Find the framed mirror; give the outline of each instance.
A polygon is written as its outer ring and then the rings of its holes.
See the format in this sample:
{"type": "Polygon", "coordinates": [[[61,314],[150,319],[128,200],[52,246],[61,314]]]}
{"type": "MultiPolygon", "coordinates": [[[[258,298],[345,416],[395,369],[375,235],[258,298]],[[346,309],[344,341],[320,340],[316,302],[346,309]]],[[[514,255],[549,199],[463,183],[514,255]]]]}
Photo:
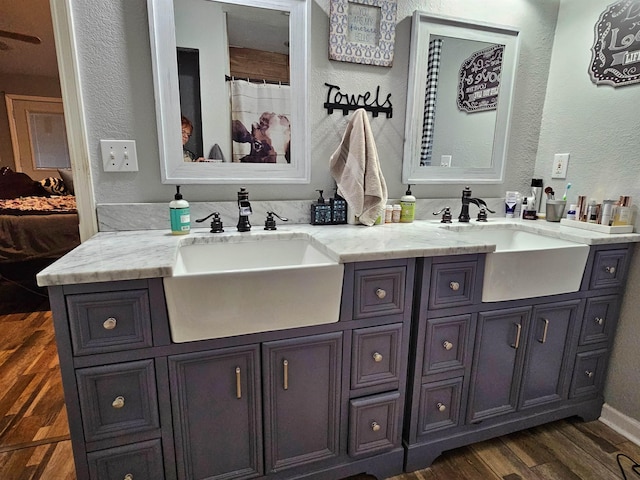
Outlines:
{"type": "Polygon", "coordinates": [[[308,65],[310,9],[307,0],[147,0],[150,31],[162,182],[168,184],[235,184],[310,183],[310,156],[308,124],[308,65]],[[279,64],[275,75],[272,70],[275,63],[279,64]]]}
{"type": "Polygon", "coordinates": [[[477,23],[450,17],[438,16],[418,11],[413,13],[405,131],[405,140],[402,179],[406,184],[451,183],[499,183],[503,182],[515,77],[519,47],[519,35],[515,28],[485,23],[477,23]]]}

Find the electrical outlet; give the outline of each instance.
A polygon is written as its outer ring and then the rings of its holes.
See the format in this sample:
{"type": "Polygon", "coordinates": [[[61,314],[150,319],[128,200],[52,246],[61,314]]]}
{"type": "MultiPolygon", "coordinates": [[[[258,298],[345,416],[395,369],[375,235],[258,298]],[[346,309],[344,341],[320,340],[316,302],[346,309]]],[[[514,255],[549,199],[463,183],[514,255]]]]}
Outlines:
{"type": "Polygon", "coordinates": [[[565,153],[563,154],[555,154],[554,157],[552,169],[551,178],[565,179],[567,175],[567,170],[570,153],[565,153]]]}
{"type": "Polygon", "coordinates": [[[105,172],[134,172],[138,170],[136,147],[134,140],[100,140],[103,163],[103,168],[105,172]]]}
{"type": "Polygon", "coordinates": [[[451,167],[452,160],[452,156],[450,155],[442,155],[441,158],[441,162],[440,166],[443,167],[451,167]]]}

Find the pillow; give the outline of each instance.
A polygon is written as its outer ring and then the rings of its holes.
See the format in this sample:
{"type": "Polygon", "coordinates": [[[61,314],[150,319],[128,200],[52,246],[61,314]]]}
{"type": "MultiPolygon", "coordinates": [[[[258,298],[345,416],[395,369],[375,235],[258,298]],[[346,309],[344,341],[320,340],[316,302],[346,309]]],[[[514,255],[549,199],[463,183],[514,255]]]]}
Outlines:
{"type": "Polygon", "coordinates": [[[63,180],[59,178],[55,177],[50,177],[43,179],[39,182],[42,187],[48,194],[57,195],[68,195],[69,193],[63,180]]]}
{"type": "Polygon", "coordinates": [[[70,169],[58,169],[58,172],[64,183],[69,195],[74,195],[74,186],[72,172],[70,169]]]}
{"type": "Polygon", "coordinates": [[[31,179],[27,174],[13,171],[9,169],[3,169],[2,175],[0,175],[0,199],[11,199],[28,196],[44,196],[48,193],[44,191],[39,183],[31,179]]]}

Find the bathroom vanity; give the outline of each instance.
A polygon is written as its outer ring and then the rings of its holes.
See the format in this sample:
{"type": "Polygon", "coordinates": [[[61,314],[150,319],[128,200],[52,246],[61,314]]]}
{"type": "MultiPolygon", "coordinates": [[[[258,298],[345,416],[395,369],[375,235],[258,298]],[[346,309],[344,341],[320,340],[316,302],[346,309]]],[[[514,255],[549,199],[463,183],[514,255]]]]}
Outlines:
{"type": "MultiPolygon", "coordinates": [[[[589,245],[586,266],[577,292],[495,302],[482,302],[484,263],[497,246],[444,230],[430,221],[367,228],[350,226],[318,227],[295,225],[281,229],[304,234],[345,267],[338,317],[313,325],[178,342],[174,342],[162,277],[172,277],[179,242],[207,243],[251,237],[261,240],[272,233],[225,234],[219,238],[202,229],[181,240],[156,231],[99,234],[39,274],[39,283],[49,287],[78,479],[189,479],[274,478],[337,479],[364,472],[383,478],[428,466],[442,451],[573,415],[589,420],[599,417],[606,368],[633,245],[640,235],[605,235],[561,229],[558,225],[533,227],[533,231],[589,245]]],[[[274,292],[274,302],[287,302],[286,292],[274,292]]],[[[297,308],[300,316],[314,316],[314,311],[297,308]]],[[[307,286],[309,296],[315,295],[312,281],[307,286]]]]}

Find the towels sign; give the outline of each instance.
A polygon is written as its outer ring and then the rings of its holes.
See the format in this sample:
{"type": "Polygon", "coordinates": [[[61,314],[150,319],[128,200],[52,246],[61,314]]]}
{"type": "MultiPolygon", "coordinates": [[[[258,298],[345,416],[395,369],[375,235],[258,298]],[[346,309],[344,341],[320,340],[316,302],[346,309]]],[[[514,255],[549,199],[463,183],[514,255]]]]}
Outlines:
{"type": "Polygon", "coordinates": [[[375,96],[369,91],[362,94],[352,94],[342,93],[340,87],[332,84],[324,83],[329,88],[324,106],[328,110],[328,114],[332,114],[334,110],[342,110],[344,116],[350,111],[362,108],[372,113],[372,117],[377,117],[380,112],[386,114],[386,118],[392,118],[392,114],[393,110],[391,100],[391,92],[387,95],[384,101],[380,104],[380,86],[376,87],[375,96]]]}

